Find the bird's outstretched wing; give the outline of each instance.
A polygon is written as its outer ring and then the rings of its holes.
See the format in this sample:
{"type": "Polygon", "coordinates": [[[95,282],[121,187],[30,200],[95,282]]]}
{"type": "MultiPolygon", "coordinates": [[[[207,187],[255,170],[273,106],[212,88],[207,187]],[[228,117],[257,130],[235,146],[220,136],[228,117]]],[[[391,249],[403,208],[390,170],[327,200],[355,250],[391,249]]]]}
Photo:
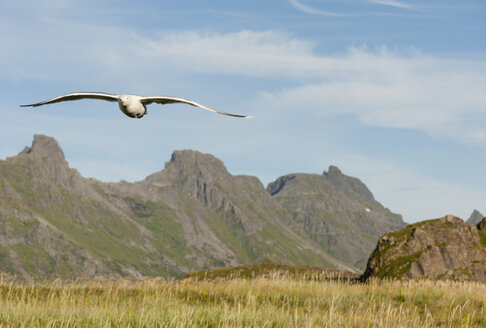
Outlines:
{"type": "Polygon", "coordinates": [[[179,103],[183,103],[198,107],[217,113],[224,115],[235,117],[244,118],[252,118],[253,116],[242,115],[229,113],[217,110],[189,100],[181,98],[176,97],[157,96],[153,97],[141,97],[140,101],[144,104],[156,103],[164,105],[164,104],[179,103]]]}
{"type": "Polygon", "coordinates": [[[109,101],[113,101],[113,102],[118,100],[118,95],[109,94],[100,92],[75,92],[77,93],[72,93],[64,95],[45,101],[37,103],[26,105],[18,105],[21,107],[35,107],[44,105],[54,103],[65,101],[71,101],[81,99],[97,99],[109,101]]]}

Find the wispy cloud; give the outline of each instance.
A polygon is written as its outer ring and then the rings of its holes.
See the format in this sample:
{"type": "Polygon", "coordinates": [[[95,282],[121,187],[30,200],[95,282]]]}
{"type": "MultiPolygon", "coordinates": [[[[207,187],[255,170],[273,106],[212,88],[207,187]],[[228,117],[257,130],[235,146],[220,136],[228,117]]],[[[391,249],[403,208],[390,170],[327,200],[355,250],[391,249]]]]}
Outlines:
{"type": "MultiPolygon", "coordinates": [[[[315,15],[328,16],[339,16],[343,17],[350,16],[360,16],[371,15],[375,16],[378,15],[382,16],[387,14],[382,12],[380,13],[370,11],[366,12],[361,11],[359,12],[337,12],[329,11],[318,8],[304,4],[299,0],[289,0],[289,3],[296,9],[302,12],[315,15]]],[[[372,4],[376,4],[381,5],[413,11],[418,11],[417,7],[400,1],[392,0],[367,0],[367,3],[372,4]]]]}
{"type": "Polygon", "coordinates": [[[291,87],[272,93],[267,93],[262,99],[268,108],[292,110],[296,108],[304,108],[308,115],[319,117],[347,114],[355,115],[365,124],[375,126],[414,129],[426,132],[436,137],[449,139],[482,147],[486,142],[486,100],[481,95],[486,85],[486,62],[475,62],[454,60],[417,55],[410,57],[401,57],[395,54],[386,53],[375,53],[359,50],[353,50],[344,57],[336,58],[321,57],[317,62],[315,69],[325,77],[321,81],[311,82],[303,86],[291,87]]]}
{"type": "Polygon", "coordinates": [[[415,129],[440,137],[477,145],[486,144],[486,99],[483,95],[486,87],[486,61],[443,58],[416,52],[391,50],[385,47],[377,50],[353,47],[341,54],[316,54],[314,43],[275,31],[244,31],[228,33],[173,32],[151,37],[130,33],[123,29],[78,26],[70,27],[71,35],[65,35],[54,25],[50,34],[59,32],[59,38],[55,41],[39,37],[35,42],[28,44],[22,42],[21,32],[14,40],[6,34],[0,34],[11,46],[0,53],[3,74],[20,77],[56,79],[72,76],[73,80],[124,81],[126,87],[140,88],[158,80],[162,74],[169,85],[178,79],[181,73],[199,73],[278,78],[305,81],[297,86],[290,84],[279,90],[263,90],[267,94],[259,100],[261,108],[292,111],[299,108],[307,114],[321,116],[341,114],[355,115],[366,125],[415,129]],[[25,54],[36,52],[36,60],[24,60],[25,54]],[[52,47],[38,47],[38,43],[48,44],[53,42],[52,47]]]}
{"type": "Polygon", "coordinates": [[[367,0],[371,3],[388,6],[404,9],[411,10],[418,10],[414,6],[407,4],[403,2],[392,0],[367,0]]]}
{"type": "Polygon", "coordinates": [[[162,35],[157,39],[139,40],[147,45],[141,48],[148,61],[159,59],[200,72],[253,76],[306,79],[307,83],[294,87],[290,86],[278,91],[270,91],[261,99],[263,107],[281,111],[300,108],[309,114],[321,116],[347,113],[357,116],[365,124],[378,126],[417,129],[436,136],[450,138],[467,143],[482,144],[486,143],[486,100],[482,95],[486,82],[486,61],[477,61],[443,58],[412,51],[392,51],[386,48],[375,50],[352,47],[345,53],[337,55],[319,55],[314,52],[314,44],[273,31],[260,32],[244,31],[235,33],[221,34],[184,33],[175,35],[162,35]]]}
{"type": "Polygon", "coordinates": [[[350,14],[331,12],[332,11],[327,11],[309,6],[302,3],[298,0],[289,0],[290,4],[295,8],[305,13],[317,15],[328,16],[347,16],[350,14]]]}

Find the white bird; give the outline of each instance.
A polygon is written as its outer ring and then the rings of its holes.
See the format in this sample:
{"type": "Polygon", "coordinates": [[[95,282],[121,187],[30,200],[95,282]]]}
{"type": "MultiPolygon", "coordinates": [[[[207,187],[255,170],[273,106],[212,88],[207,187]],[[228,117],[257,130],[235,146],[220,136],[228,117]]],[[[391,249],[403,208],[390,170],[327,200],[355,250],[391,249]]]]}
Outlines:
{"type": "Polygon", "coordinates": [[[53,103],[83,99],[99,99],[118,103],[120,110],[126,115],[132,118],[141,118],[147,114],[147,110],[146,105],[153,103],[163,104],[162,105],[174,103],[183,103],[202,108],[219,114],[242,118],[252,118],[252,116],[233,114],[217,110],[192,101],[181,98],[162,96],[158,96],[148,97],[128,94],[118,95],[110,94],[99,92],[77,92],[64,95],[45,101],[27,105],[20,105],[20,107],[36,107],[53,103]]]}

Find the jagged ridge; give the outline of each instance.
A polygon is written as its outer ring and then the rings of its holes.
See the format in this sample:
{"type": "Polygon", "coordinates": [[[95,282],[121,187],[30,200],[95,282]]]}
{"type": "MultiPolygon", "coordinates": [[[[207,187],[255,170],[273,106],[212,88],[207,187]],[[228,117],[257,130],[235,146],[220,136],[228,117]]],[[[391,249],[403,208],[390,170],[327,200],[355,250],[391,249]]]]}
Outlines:
{"type": "MultiPolygon", "coordinates": [[[[286,183],[272,196],[255,176],[232,176],[221,161],[210,155],[188,150],[175,152],[162,170],[137,183],[105,183],[92,179],[85,179],[75,170],[70,168],[58,143],[52,138],[36,134],[32,147],[27,147],[18,155],[0,162],[0,270],[20,275],[29,280],[58,277],[69,278],[100,275],[125,276],[180,276],[191,271],[269,261],[293,265],[305,265],[356,271],[360,260],[343,257],[322,242],[328,235],[314,231],[310,234],[281,198],[285,193],[293,194],[290,184],[286,183]]],[[[377,225],[382,227],[387,215],[391,216],[389,230],[403,222],[375,203],[370,192],[353,178],[347,177],[330,168],[321,178],[337,192],[348,197],[361,196],[352,204],[362,212],[365,205],[374,210],[363,220],[357,217],[347,223],[356,231],[375,241],[382,230],[369,234],[375,213],[377,225]],[[378,215],[382,210],[386,215],[378,215]]],[[[345,201],[336,196],[325,205],[341,220],[352,218],[345,201]]],[[[356,247],[363,247],[362,254],[371,251],[368,245],[357,243],[356,247]]],[[[328,224],[319,217],[319,223],[328,224]]],[[[310,203],[304,196],[304,203],[310,203]]]]}

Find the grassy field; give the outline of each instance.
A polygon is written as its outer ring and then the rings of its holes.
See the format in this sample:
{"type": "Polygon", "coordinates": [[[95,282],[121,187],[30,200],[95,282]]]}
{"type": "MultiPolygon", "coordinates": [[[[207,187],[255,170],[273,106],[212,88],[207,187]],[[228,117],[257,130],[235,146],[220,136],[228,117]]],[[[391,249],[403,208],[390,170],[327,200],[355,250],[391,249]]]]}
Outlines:
{"type": "Polygon", "coordinates": [[[0,280],[0,327],[486,327],[486,284],[436,281],[374,281],[364,284],[338,279],[329,279],[326,273],[309,273],[299,276],[274,273],[250,279],[239,278],[206,280],[195,278],[172,281],[153,279],[134,281],[103,281],[69,282],[57,281],[30,285],[4,280],[0,280]]]}

